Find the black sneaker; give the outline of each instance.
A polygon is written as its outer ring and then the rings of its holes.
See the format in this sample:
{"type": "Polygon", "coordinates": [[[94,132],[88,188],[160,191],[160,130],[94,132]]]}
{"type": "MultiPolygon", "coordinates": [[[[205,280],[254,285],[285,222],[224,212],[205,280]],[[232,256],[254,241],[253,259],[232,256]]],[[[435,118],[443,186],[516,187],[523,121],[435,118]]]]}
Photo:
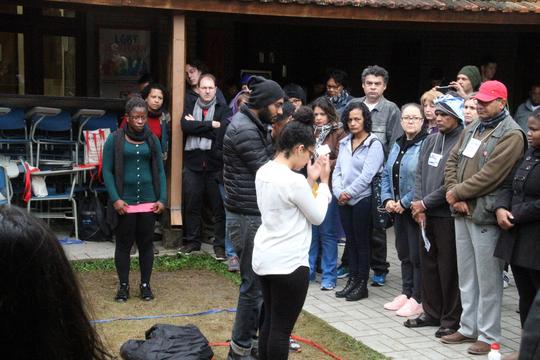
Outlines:
{"type": "Polygon", "coordinates": [[[200,251],[200,247],[198,244],[194,243],[188,243],[184,245],[178,250],[178,254],[181,255],[189,255],[193,253],[193,252],[197,252],[200,251]]]}
{"type": "Polygon", "coordinates": [[[149,284],[147,283],[142,283],[140,286],[140,296],[142,300],[146,301],[150,301],[154,299],[154,296],[151,289],[149,284]]]}
{"type": "Polygon", "coordinates": [[[223,247],[215,247],[214,250],[214,258],[218,261],[224,261],[227,259],[226,256],[225,251],[223,247]]]}
{"type": "Polygon", "coordinates": [[[129,296],[129,284],[125,283],[122,283],[120,284],[115,297],[115,301],[120,302],[125,302],[128,300],[129,296]]]}

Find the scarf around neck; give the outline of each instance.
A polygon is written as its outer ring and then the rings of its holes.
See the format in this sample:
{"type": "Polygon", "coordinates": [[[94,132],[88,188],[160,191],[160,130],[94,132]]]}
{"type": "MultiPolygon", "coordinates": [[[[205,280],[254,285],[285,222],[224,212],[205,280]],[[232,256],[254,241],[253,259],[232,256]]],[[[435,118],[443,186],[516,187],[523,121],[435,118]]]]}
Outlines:
{"type": "Polygon", "coordinates": [[[487,120],[488,121],[481,120],[479,126],[478,125],[478,130],[481,134],[485,129],[491,128],[495,128],[502,120],[504,120],[508,113],[506,109],[505,109],[491,119],[487,120]]]}
{"type": "Polygon", "coordinates": [[[338,122],[339,123],[332,123],[326,124],[322,126],[318,126],[314,125],[314,135],[316,136],[316,140],[315,149],[316,149],[321,145],[323,144],[326,139],[326,138],[331,131],[342,127],[342,123],[338,122]]]}
{"type": "Polygon", "coordinates": [[[344,89],[338,96],[328,97],[331,102],[336,106],[337,105],[339,105],[347,101],[348,97],[349,97],[349,93],[344,89]]]}
{"type": "MultiPolygon", "coordinates": [[[[203,102],[200,97],[196,101],[193,112],[194,121],[213,121],[215,113],[216,97],[213,98],[210,102],[206,103],[203,102]],[[206,116],[202,116],[205,109],[207,111],[206,116]]],[[[210,150],[212,146],[212,140],[204,137],[190,135],[187,137],[186,142],[185,151],[199,150],[210,150]]]]}

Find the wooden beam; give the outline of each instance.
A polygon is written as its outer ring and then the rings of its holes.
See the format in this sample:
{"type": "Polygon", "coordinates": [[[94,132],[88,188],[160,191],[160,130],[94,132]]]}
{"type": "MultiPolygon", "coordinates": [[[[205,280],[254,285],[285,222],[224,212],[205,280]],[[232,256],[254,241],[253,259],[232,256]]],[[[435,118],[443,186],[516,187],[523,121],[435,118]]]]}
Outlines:
{"type": "Polygon", "coordinates": [[[171,80],[170,78],[171,90],[171,147],[170,160],[171,166],[169,188],[170,186],[169,197],[171,220],[171,226],[178,226],[183,225],[181,209],[182,209],[182,179],[183,157],[183,135],[180,122],[184,107],[185,85],[185,74],[184,70],[186,59],[186,22],[184,13],[174,13],[172,17],[172,28],[171,47],[172,58],[170,64],[171,80]]]}

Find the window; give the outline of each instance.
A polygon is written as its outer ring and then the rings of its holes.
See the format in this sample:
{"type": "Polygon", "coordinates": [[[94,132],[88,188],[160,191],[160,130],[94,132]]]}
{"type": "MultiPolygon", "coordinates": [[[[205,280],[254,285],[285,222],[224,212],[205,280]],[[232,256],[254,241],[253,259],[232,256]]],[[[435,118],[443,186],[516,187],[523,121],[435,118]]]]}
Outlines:
{"type": "Polygon", "coordinates": [[[22,33],[0,32],[0,93],[13,94],[25,94],[25,82],[24,75],[25,71],[24,62],[24,37],[22,33]]]}
{"type": "Polygon", "coordinates": [[[60,36],[44,35],[43,40],[43,95],[56,96],[76,96],[76,46],[75,37],[65,36],[60,36]]]}

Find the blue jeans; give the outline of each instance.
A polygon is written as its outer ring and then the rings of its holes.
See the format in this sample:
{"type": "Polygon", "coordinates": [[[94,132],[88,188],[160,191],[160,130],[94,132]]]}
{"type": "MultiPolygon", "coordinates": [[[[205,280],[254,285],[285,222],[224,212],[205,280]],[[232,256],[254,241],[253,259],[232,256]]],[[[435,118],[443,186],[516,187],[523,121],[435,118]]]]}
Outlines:
{"type": "Polygon", "coordinates": [[[232,333],[231,349],[236,353],[244,356],[249,355],[252,347],[253,341],[257,339],[257,332],[260,326],[260,314],[263,301],[262,292],[258,276],[254,272],[252,268],[252,258],[254,237],[261,223],[261,216],[247,215],[229,212],[226,221],[226,226],[229,232],[231,241],[238,256],[240,261],[240,270],[241,282],[236,315],[232,333]]]}
{"type": "MultiPolygon", "coordinates": [[[[224,240],[226,257],[229,258],[234,257],[232,256],[237,256],[231,241],[227,225],[226,227],[225,232],[225,238],[224,240]]],[[[222,183],[218,183],[220,194],[224,204],[227,195],[224,189],[224,184],[222,183]]],[[[229,213],[225,207],[225,218],[229,217],[229,213]]]]}
{"type": "Polygon", "coordinates": [[[314,280],[316,275],[316,263],[320,248],[321,252],[321,266],[322,270],[321,287],[333,288],[336,284],[337,276],[337,266],[338,246],[340,222],[338,210],[337,199],[332,196],[332,200],[328,206],[327,214],[323,222],[318,226],[312,225],[312,239],[309,254],[310,276],[310,280],[314,280]]]}

